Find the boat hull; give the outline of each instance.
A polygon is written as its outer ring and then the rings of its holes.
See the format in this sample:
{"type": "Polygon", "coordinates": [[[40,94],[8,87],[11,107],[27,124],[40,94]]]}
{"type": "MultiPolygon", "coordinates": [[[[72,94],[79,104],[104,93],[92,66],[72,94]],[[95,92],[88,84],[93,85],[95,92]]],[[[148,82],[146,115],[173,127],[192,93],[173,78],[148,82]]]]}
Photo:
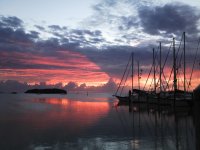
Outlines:
{"type": "MultiPolygon", "coordinates": [[[[117,100],[118,99],[120,104],[127,104],[125,105],[132,103],[145,103],[150,104],[163,105],[167,105],[174,106],[174,100],[171,98],[166,98],[150,97],[143,97],[137,98],[139,97],[131,96],[130,98],[127,96],[116,96],[117,100]]],[[[193,105],[193,101],[190,99],[178,99],[178,97],[175,101],[175,107],[189,107],[187,106],[191,107],[193,105]]]]}
{"type": "Polygon", "coordinates": [[[130,100],[128,96],[116,96],[116,97],[120,102],[129,103],[130,101],[130,100]]]}

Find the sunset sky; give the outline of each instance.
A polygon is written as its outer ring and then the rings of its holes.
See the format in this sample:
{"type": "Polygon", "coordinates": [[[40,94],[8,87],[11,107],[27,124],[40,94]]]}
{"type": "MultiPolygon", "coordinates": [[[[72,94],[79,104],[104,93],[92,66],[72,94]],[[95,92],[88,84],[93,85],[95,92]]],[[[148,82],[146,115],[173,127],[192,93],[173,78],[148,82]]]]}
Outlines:
{"type": "MultiPolygon", "coordinates": [[[[131,52],[135,52],[135,62],[140,61],[140,68],[143,70],[141,78],[141,85],[143,86],[152,64],[152,48],[157,49],[160,40],[162,42],[163,62],[167,53],[173,37],[176,39],[176,49],[178,49],[181,38],[184,31],[186,32],[186,43],[187,83],[189,80],[195,55],[198,56],[194,68],[194,73],[192,77],[192,88],[196,87],[200,82],[200,51],[196,54],[200,32],[200,2],[197,0],[184,1],[164,0],[84,0],[58,0],[54,1],[44,0],[0,0],[0,81],[13,80],[21,83],[36,84],[42,83],[51,84],[56,84],[61,83],[65,85],[71,82],[77,83],[78,85],[85,84],[88,86],[102,86],[109,82],[119,83],[131,52]]],[[[172,48],[164,71],[167,79],[170,73],[172,65],[172,48]]],[[[182,81],[183,62],[180,62],[180,85],[182,81]]],[[[180,47],[180,54],[183,48],[183,43],[180,47]]],[[[138,68],[135,67],[135,73],[138,68]]],[[[134,79],[137,80],[136,74],[134,79]]]]}

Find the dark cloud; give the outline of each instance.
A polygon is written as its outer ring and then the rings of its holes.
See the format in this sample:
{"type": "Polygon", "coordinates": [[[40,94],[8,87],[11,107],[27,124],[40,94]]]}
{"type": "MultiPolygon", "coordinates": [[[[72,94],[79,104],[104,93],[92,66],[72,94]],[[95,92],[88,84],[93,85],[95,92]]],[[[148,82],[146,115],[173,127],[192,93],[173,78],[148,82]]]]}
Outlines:
{"type": "Polygon", "coordinates": [[[63,26],[65,27],[62,27],[58,25],[49,25],[51,26],[47,26],[52,30],[56,31],[60,31],[67,30],[67,27],[63,26]]]}
{"type": "Polygon", "coordinates": [[[8,43],[14,43],[18,44],[19,42],[22,43],[30,43],[35,39],[39,37],[39,33],[35,31],[30,31],[30,33],[26,33],[24,28],[23,27],[23,21],[16,17],[6,17],[2,16],[0,19],[0,42],[5,44],[8,43]]]}
{"type": "Polygon", "coordinates": [[[16,92],[14,91],[20,92],[24,92],[27,88],[28,90],[28,84],[26,83],[21,83],[17,81],[13,80],[9,80],[5,81],[0,81],[0,90],[1,90],[0,92],[16,92]]]}
{"type": "Polygon", "coordinates": [[[26,32],[22,29],[13,30],[12,28],[0,28],[0,42],[5,42],[4,45],[6,42],[11,43],[20,43],[18,42],[24,43],[28,43],[32,42],[33,39],[38,38],[39,33],[38,33],[34,31],[33,31],[30,33],[24,33],[26,32]]]}
{"type": "Polygon", "coordinates": [[[78,88],[78,84],[75,82],[71,82],[73,81],[69,82],[65,87],[64,85],[64,88],[69,90],[72,91],[76,90],[78,88]]]}
{"type": "Polygon", "coordinates": [[[87,46],[92,46],[97,43],[100,43],[105,42],[105,41],[102,36],[102,34],[100,30],[96,30],[78,29],[68,29],[67,27],[63,27],[56,25],[52,25],[47,27],[50,28],[50,31],[45,31],[51,34],[56,37],[57,40],[63,45],[75,46],[75,47],[80,46],[84,47],[87,46]]]}
{"type": "Polygon", "coordinates": [[[29,89],[33,89],[38,88],[38,89],[51,88],[61,88],[66,90],[69,92],[73,92],[78,91],[76,92],[85,91],[102,92],[112,92],[112,93],[116,90],[117,86],[115,82],[110,78],[108,82],[102,85],[97,87],[93,86],[88,86],[84,83],[79,86],[76,82],[70,81],[67,85],[63,86],[62,83],[53,84],[51,85],[47,84],[44,82],[40,82],[39,84],[31,85],[27,84],[26,82],[22,83],[15,80],[0,81],[0,92],[10,93],[11,92],[24,92],[29,89]]]}
{"type": "Polygon", "coordinates": [[[49,29],[56,30],[62,30],[62,28],[58,25],[51,25],[47,27],[51,28],[49,29]]]}
{"type": "Polygon", "coordinates": [[[70,82],[65,86],[63,87],[69,91],[86,91],[101,92],[109,92],[107,93],[111,92],[113,93],[117,88],[117,86],[115,82],[114,82],[112,78],[110,78],[107,83],[106,83],[102,85],[97,87],[93,86],[88,86],[84,83],[79,86],[78,85],[76,82],[70,82]]]}
{"type": "Polygon", "coordinates": [[[34,26],[41,31],[45,31],[45,28],[41,26],[37,25],[34,26]]]}
{"type": "Polygon", "coordinates": [[[149,62],[152,62],[152,50],[147,47],[139,48],[128,46],[109,46],[102,50],[92,49],[86,49],[80,50],[80,52],[87,56],[89,59],[100,67],[102,71],[106,72],[110,77],[115,77],[120,78],[122,75],[124,71],[126,65],[131,54],[131,52],[134,52],[135,54],[135,61],[141,60],[142,58],[141,64],[144,65],[149,65],[149,62]]]}
{"type": "Polygon", "coordinates": [[[8,17],[0,16],[0,26],[3,27],[7,27],[5,28],[9,27],[14,28],[19,28],[23,27],[23,21],[20,19],[14,16],[8,17]]]}
{"type": "Polygon", "coordinates": [[[64,36],[65,40],[67,38],[69,43],[68,44],[76,43],[76,45],[78,45],[82,47],[92,47],[96,45],[94,44],[101,43],[105,42],[105,40],[102,36],[102,34],[100,30],[83,30],[77,29],[73,29],[69,31],[67,35],[64,36]]]}
{"type": "Polygon", "coordinates": [[[50,50],[50,49],[54,49],[59,47],[59,39],[55,38],[50,38],[47,40],[40,41],[37,43],[39,47],[41,47],[46,48],[50,50]]]}
{"type": "Polygon", "coordinates": [[[39,32],[34,31],[30,31],[29,37],[32,39],[38,39],[40,34],[39,32]]]}
{"type": "Polygon", "coordinates": [[[165,32],[168,34],[172,34],[172,33],[181,35],[180,34],[184,31],[185,31],[190,34],[196,33],[199,32],[198,27],[198,22],[200,17],[200,13],[198,12],[196,8],[187,5],[175,3],[176,4],[167,4],[163,6],[158,6],[153,8],[151,7],[141,7],[138,12],[139,12],[139,16],[141,21],[141,25],[143,28],[145,32],[152,34],[160,34],[161,32],[165,32]]]}
{"type": "Polygon", "coordinates": [[[123,16],[119,19],[121,20],[120,23],[119,30],[128,30],[132,28],[133,27],[139,27],[139,22],[138,18],[134,16],[130,16],[126,17],[127,16],[123,16]]]}
{"type": "Polygon", "coordinates": [[[85,35],[96,36],[101,36],[101,31],[99,30],[92,31],[88,30],[85,30],[75,29],[70,32],[77,35],[84,35],[87,34],[85,35]]]}

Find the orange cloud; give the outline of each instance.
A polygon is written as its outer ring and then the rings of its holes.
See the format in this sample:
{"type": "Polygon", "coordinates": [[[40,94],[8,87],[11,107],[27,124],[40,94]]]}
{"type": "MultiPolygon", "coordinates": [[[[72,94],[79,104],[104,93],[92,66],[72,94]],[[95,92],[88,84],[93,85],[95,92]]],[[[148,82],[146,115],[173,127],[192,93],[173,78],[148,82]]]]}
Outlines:
{"type": "Polygon", "coordinates": [[[56,56],[44,56],[38,53],[34,54],[30,53],[8,52],[1,53],[1,55],[4,59],[9,61],[13,63],[17,63],[18,67],[12,68],[1,67],[0,72],[0,80],[17,80],[21,82],[36,83],[45,81],[49,84],[54,84],[59,82],[66,83],[70,81],[78,82],[80,84],[85,83],[88,85],[93,85],[97,86],[97,85],[105,83],[109,80],[109,76],[105,72],[101,71],[101,68],[94,63],[90,61],[87,57],[79,53],[67,51],[59,51],[56,56]],[[62,55],[62,57],[67,59],[62,59],[58,56],[62,55]],[[20,68],[20,66],[26,67],[24,69],[20,68]]]}

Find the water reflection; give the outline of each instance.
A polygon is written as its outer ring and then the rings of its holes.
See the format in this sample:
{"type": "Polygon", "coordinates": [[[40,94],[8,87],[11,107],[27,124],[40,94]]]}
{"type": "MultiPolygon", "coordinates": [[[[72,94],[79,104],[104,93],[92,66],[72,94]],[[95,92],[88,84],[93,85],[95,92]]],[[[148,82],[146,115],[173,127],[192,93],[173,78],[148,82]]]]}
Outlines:
{"type": "Polygon", "coordinates": [[[74,150],[78,149],[113,150],[119,149],[126,150],[199,150],[199,144],[196,139],[199,139],[199,106],[195,105],[197,109],[179,108],[175,113],[172,108],[141,105],[135,105],[130,108],[126,106],[119,106],[116,101],[106,97],[76,97],[71,98],[61,97],[38,96],[24,95],[8,95],[4,96],[0,95],[1,99],[0,104],[0,149],[5,150],[61,150],[70,149],[74,150]]]}
{"type": "Polygon", "coordinates": [[[200,148],[200,101],[196,101],[194,107],[194,120],[195,124],[196,134],[195,133],[196,137],[196,150],[199,150],[200,148]]]}
{"type": "Polygon", "coordinates": [[[36,104],[40,103],[54,105],[58,107],[54,107],[49,110],[45,112],[40,116],[34,117],[36,120],[40,120],[38,125],[41,125],[41,119],[47,127],[48,126],[47,128],[52,125],[62,123],[63,125],[67,124],[68,129],[70,132],[74,130],[77,132],[80,132],[80,130],[85,130],[86,127],[93,125],[98,122],[98,121],[101,117],[106,116],[109,110],[109,106],[108,102],[84,102],[76,100],[70,100],[66,98],[38,98],[40,99],[35,99],[32,101],[36,103],[36,104]]]}
{"type": "Polygon", "coordinates": [[[122,106],[118,107],[126,107],[126,111],[132,116],[132,124],[133,134],[132,149],[138,150],[139,149],[156,149],[154,150],[160,149],[165,150],[163,149],[178,150],[193,150],[198,149],[195,145],[196,142],[195,135],[196,134],[193,122],[193,108],[187,108],[183,107],[181,108],[177,108],[174,112],[174,109],[170,107],[160,107],[156,105],[144,105],[146,104],[138,105],[135,104],[130,107],[122,106]]]}

